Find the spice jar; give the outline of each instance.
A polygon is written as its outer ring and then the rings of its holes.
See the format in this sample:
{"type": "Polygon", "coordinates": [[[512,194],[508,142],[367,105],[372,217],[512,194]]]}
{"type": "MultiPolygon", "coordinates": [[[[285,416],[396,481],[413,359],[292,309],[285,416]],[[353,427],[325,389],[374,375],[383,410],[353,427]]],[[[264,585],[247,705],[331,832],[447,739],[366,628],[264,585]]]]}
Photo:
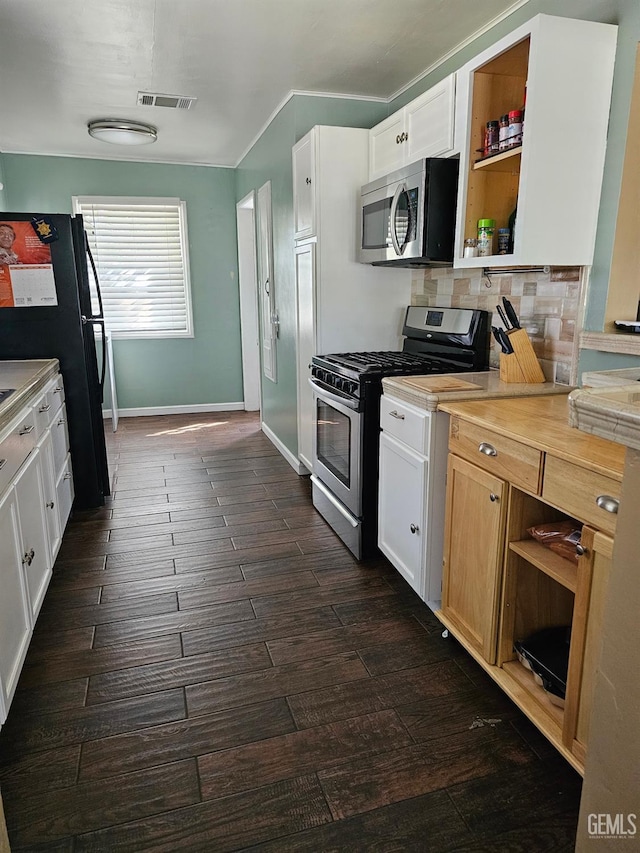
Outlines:
{"type": "Polygon", "coordinates": [[[495,229],[495,219],[479,219],[478,224],[477,256],[484,257],[493,255],[493,245],[495,229]]]}
{"type": "Polygon", "coordinates": [[[509,249],[510,245],[510,228],[499,228],[498,231],[498,255],[505,255],[510,253],[509,249]]]}
{"type": "Polygon", "coordinates": [[[507,147],[514,147],[522,144],[522,110],[513,110],[508,113],[508,124],[507,147]]]}
{"type": "Polygon", "coordinates": [[[464,258],[469,258],[477,256],[477,245],[478,241],[474,238],[467,238],[464,242],[464,258]]]}
{"type": "Polygon", "coordinates": [[[497,153],[499,149],[499,122],[494,120],[486,122],[483,153],[484,157],[497,153]]]}
{"type": "Polygon", "coordinates": [[[505,114],[500,117],[499,126],[499,151],[501,152],[507,149],[508,145],[509,123],[509,118],[508,114],[505,114]]]}

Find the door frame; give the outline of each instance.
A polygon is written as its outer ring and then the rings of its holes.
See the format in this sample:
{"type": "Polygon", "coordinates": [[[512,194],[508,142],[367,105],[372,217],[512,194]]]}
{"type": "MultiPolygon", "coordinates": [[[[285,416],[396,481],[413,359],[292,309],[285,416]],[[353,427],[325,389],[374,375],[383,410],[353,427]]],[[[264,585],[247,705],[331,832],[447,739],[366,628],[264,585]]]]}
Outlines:
{"type": "Polygon", "coordinates": [[[236,204],[236,213],[238,248],[238,265],[243,383],[244,408],[248,411],[262,411],[260,348],[258,316],[256,224],[255,215],[256,195],[253,190],[236,204]]]}

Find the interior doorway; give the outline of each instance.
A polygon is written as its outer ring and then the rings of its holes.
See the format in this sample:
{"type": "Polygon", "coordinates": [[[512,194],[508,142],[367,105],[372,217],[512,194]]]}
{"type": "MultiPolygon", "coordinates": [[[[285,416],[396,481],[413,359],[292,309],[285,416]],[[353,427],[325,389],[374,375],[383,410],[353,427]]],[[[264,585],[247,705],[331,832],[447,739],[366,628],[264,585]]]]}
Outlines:
{"type": "Polygon", "coordinates": [[[260,354],[260,347],[258,321],[256,241],[255,222],[255,191],[251,192],[236,204],[237,218],[239,284],[241,327],[241,338],[244,396],[244,406],[246,411],[261,411],[260,354]]]}

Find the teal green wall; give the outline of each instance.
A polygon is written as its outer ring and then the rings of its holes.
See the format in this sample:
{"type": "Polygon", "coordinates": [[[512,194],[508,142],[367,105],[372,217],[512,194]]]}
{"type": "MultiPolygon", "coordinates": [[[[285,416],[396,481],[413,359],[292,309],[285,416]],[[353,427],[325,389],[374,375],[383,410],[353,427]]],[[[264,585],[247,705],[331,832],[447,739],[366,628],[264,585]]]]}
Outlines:
{"type": "Polygon", "coordinates": [[[277,383],[262,377],[263,420],[293,454],[297,455],[296,349],[295,334],[296,321],[295,295],[292,165],[291,150],[294,144],[315,125],[371,127],[384,117],[386,105],[376,102],[345,99],[294,96],[286,104],[239,165],[236,177],[236,193],[238,201],[252,190],[256,190],[267,181],[271,181],[274,255],[274,273],[277,304],[280,322],[280,334],[277,344],[277,383]]]}
{"type": "Polygon", "coordinates": [[[2,158],[5,186],[4,210],[71,213],[72,195],[111,195],[157,197],[177,197],[186,200],[194,326],[194,339],[114,340],[114,356],[119,407],[126,408],[235,403],[243,400],[235,213],[235,177],[232,169],[4,154],[2,158]]]}
{"type": "Polygon", "coordinates": [[[4,155],[0,154],[0,184],[2,184],[2,189],[0,189],[0,210],[6,210],[6,193],[4,187],[5,181],[3,164],[4,160],[4,155]]]}

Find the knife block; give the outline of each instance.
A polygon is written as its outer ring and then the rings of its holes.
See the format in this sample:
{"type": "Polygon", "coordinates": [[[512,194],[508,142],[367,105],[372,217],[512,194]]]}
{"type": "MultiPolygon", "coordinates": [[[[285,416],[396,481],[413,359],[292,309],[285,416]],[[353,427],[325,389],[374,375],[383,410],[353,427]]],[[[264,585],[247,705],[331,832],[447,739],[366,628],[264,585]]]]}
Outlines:
{"type": "Polygon", "coordinates": [[[514,329],[507,332],[511,344],[515,352],[508,354],[500,353],[500,380],[507,383],[544,383],[546,380],[526,331],[522,329],[514,329]]]}

